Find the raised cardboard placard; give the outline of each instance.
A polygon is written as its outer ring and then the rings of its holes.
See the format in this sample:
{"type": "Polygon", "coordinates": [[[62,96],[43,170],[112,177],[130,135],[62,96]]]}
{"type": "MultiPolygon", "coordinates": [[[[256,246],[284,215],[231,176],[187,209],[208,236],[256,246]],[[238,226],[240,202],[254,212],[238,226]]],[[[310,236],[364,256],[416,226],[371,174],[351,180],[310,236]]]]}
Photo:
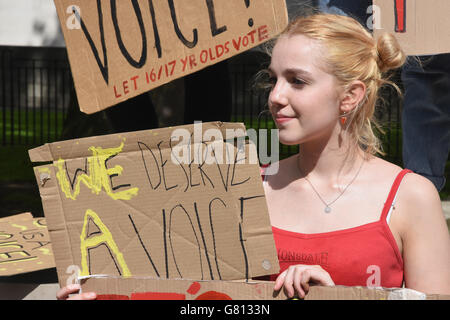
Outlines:
{"type": "Polygon", "coordinates": [[[48,144],[28,151],[32,161],[53,161],[52,164],[35,167],[35,173],[53,246],[59,281],[64,286],[68,278],[74,276],[74,270],[78,267],[81,276],[100,274],[123,276],[149,276],[165,278],[184,278],[206,280],[248,279],[252,277],[278,273],[279,266],[260,174],[255,145],[245,141],[246,131],[243,123],[210,122],[190,125],[94,137],[48,144]]]}
{"type": "MultiPolygon", "coordinates": [[[[172,279],[168,280],[147,278],[127,278],[100,276],[94,276],[81,279],[82,292],[96,292],[98,300],[287,300],[284,290],[274,291],[274,282],[270,281],[203,281],[183,279],[172,279]]],[[[403,288],[377,288],[337,286],[333,287],[311,286],[309,291],[304,300],[449,300],[450,296],[442,295],[428,295],[414,290],[403,288]]]]}
{"type": "Polygon", "coordinates": [[[45,218],[35,218],[29,213],[23,213],[0,219],[0,276],[10,276],[35,271],[47,269],[55,267],[55,265],[52,248],[46,225],[45,218]]]}
{"type": "Polygon", "coordinates": [[[380,36],[382,33],[387,32],[394,34],[397,38],[406,54],[411,55],[425,55],[445,53],[450,53],[450,19],[447,18],[450,11],[450,1],[446,0],[372,0],[375,6],[374,17],[374,33],[376,37],[380,36]]]}
{"type": "Polygon", "coordinates": [[[268,40],[281,32],[287,24],[288,18],[285,0],[229,0],[225,1],[205,0],[174,1],[152,0],[113,1],[105,0],[54,0],[64,36],[80,108],[84,113],[93,113],[117,104],[168,82],[199,70],[252,48],[268,40]]]}

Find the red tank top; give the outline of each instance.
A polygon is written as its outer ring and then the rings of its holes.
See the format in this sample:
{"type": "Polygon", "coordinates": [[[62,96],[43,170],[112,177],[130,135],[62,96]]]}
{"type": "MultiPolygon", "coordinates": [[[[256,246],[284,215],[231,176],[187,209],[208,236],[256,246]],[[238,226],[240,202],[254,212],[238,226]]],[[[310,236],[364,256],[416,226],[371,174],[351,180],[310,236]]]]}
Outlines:
{"type": "MultiPolygon", "coordinates": [[[[280,264],[280,273],[287,269],[290,265],[302,264],[311,265],[319,265],[328,272],[336,285],[355,286],[383,287],[387,288],[402,287],[403,281],[403,260],[394,237],[386,220],[401,182],[405,174],[412,171],[404,169],[400,172],[394,182],[383,208],[380,219],[378,221],[347,229],[323,233],[305,234],[287,231],[272,227],[276,247],[280,264]]],[[[271,275],[270,280],[274,281],[278,275],[271,275]]]]}

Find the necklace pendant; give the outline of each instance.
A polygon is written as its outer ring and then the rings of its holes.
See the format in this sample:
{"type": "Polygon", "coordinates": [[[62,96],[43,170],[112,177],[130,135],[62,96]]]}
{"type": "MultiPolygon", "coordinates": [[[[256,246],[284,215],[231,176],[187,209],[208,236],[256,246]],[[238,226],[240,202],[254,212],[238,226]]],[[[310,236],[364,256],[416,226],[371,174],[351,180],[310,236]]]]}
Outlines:
{"type": "Polygon", "coordinates": [[[331,212],[331,208],[328,206],[326,206],[324,210],[325,213],[330,213],[331,212]]]}

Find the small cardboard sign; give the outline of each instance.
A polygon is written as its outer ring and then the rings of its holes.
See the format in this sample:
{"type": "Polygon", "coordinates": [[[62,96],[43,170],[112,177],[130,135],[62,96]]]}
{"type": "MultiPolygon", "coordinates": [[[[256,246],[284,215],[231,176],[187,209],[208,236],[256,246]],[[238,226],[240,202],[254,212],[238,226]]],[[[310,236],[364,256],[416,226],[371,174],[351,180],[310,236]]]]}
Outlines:
{"type": "MultiPolygon", "coordinates": [[[[274,281],[250,281],[246,282],[240,281],[204,281],[181,279],[169,279],[136,278],[104,277],[95,276],[81,279],[82,292],[96,292],[98,300],[288,300],[284,290],[274,291],[274,281]]],[[[309,291],[304,300],[450,300],[450,295],[428,295],[414,290],[403,288],[374,288],[337,286],[331,287],[311,286],[309,291]]],[[[188,314],[188,310],[180,308],[180,315],[188,314]]]]}
{"type": "Polygon", "coordinates": [[[450,53],[450,22],[448,15],[450,11],[450,1],[446,0],[373,0],[374,8],[374,33],[377,38],[384,32],[393,33],[399,41],[406,54],[411,55],[426,55],[446,53],[450,53]]]}
{"type": "Polygon", "coordinates": [[[8,276],[46,269],[55,267],[53,253],[46,225],[45,218],[33,218],[30,212],[16,215],[0,219],[0,276],[8,276]]]}
{"type": "Polygon", "coordinates": [[[206,123],[94,137],[48,144],[28,151],[32,161],[53,161],[53,164],[35,167],[35,172],[52,241],[59,280],[62,286],[71,275],[68,270],[80,269],[80,276],[99,274],[123,276],[148,276],[166,278],[184,278],[206,280],[246,279],[280,272],[255,146],[246,140],[245,124],[212,122],[206,123]]]}
{"type": "Polygon", "coordinates": [[[205,0],[174,1],[152,0],[111,1],[107,0],[54,0],[64,35],[81,112],[93,113],[117,104],[173,80],[194,72],[243,52],[268,40],[281,32],[288,23],[287,10],[285,0],[229,0],[225,1],[205,0]]]}

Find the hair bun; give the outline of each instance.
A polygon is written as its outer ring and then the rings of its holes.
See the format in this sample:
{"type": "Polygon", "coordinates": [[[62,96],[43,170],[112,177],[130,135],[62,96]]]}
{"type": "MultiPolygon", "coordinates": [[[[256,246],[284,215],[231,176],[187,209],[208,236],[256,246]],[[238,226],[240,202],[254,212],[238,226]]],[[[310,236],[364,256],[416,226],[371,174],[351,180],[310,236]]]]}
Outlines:
{"type": "Polygon", "coordinates": [[[377,63],[379,68],[381,72],[384,72],[401,67],[404,63],[406,59],[406,56],[396,38],[392,34],[388,33],[383,33],[378,39],[376,48],[377,52],[377,63]]]}

